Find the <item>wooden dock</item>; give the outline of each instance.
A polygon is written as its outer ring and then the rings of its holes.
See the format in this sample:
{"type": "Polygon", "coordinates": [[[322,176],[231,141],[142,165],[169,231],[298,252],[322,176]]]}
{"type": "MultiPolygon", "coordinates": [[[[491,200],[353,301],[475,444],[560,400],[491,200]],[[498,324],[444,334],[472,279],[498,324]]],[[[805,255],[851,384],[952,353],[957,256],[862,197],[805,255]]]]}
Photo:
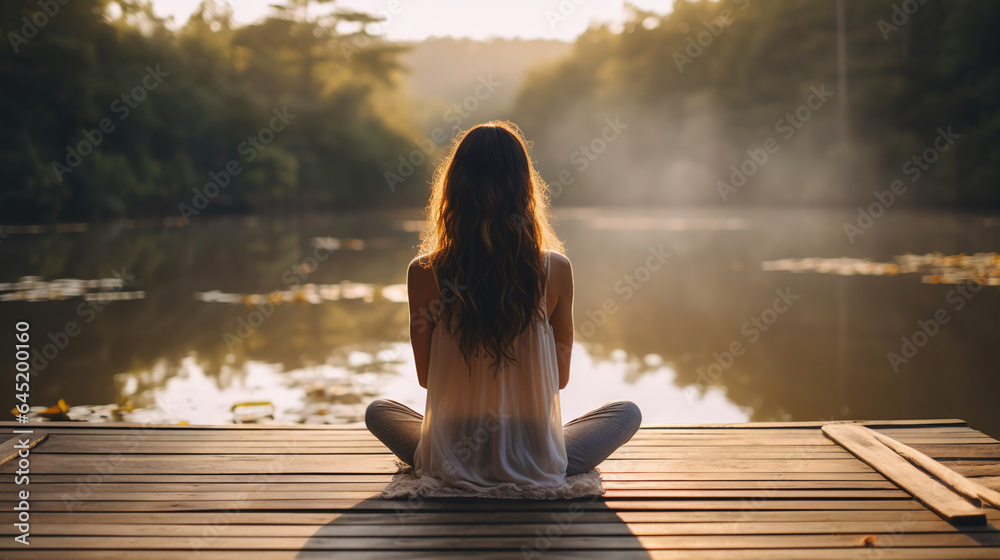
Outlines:
{"type": "MultiPolygon", "coordinates": [[[[363,429],[302,426],[145,426],[121,424],[44,423],[30,425],[32,439],[48,435],[29,452],[30,485],[15,485],[16,459],[1,465],[0,554],[12,559],[221,559],[403,558],[640,559],[859,558],[888,559],[1000,558],[1000,511],[985,508],[986,522],[967,526],[950,523],[823,434],[820,422],[723,425],[679,425],[645,428],[600,467],[607,492],[602,498],[565,501],[425,500],[399,501],[378,498],[395,469],[388,451],[363,429]],[[15,542],[16,491],[29,489],[30,547],[15,542]]],[[[994,489],[1000,488],[1000,442],[956,420],[869,422],[870,427],[939,460],[955,471],[994,489]]],[[[26,426],[4,421],[3,435],[26,426]]],[[[2,456],[8,456],[15,442],[5,441],[2,456]]]]}

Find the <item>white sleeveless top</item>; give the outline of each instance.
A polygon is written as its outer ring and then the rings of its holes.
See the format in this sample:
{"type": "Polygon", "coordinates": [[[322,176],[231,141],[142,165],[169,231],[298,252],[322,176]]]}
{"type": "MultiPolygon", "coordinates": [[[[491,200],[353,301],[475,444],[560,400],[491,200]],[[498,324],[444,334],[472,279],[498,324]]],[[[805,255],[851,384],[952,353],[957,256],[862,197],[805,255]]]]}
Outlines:
{"type": "MultiPolygon", "coordinates": [[[[604,493],[596,471],[566,478],[567,458],[563,436],[559,395],[559,378],[554,335],[547,319],[537,318],[515,341],[512,348],[515,362],[494,372],[491,358],[474,356],[471,361],[471,373],[457,342],[444,324],[437,324],[432,335],[425,413],[412,471],[396,477],[383,493],[384,498],[410,495],[441,496],[469,495],[504,498],[568,498],[604,493]]],[[[546,280],[541,301],[541,317],[547,317],[547,291],[550,259],[548,251],[545,255],[546,280]]]]}

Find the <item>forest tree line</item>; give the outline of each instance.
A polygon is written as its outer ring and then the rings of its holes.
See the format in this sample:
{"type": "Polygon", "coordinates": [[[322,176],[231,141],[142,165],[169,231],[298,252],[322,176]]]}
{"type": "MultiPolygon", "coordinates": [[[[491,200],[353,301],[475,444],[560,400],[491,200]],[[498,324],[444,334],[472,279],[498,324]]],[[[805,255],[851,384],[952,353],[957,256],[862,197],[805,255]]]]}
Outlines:
{"type": "MultiPolygon", "coordinates": [[[[659,15],[631,8],[623,30],[596,24],[578,38],[568,58],[532,71],[508,113],[535,143],[533,157],[553,189],[554,204],[653,204],[856,205],[900,179],[911,185],[901,204],[940,207],[979,208],[1000,206],[1000,72],[998,68],[1000,4],[965,0],[845,1],[844,36],[847,88],[839,90],[836,0],[677,2],[671,14],[659,15]],[[954,146],[928,153],[941,131],[951,131],[954,146]],[[903,167],[921,170],[917,181],[903,167]]],[[[419,148],[420,125],[399,101],[403,46],[377,40],[378,14],[315,9],[316,0],[288,0],[260,22],[238,27],[226,2],[209,0],[183,25],[173,30],[142,0],[9,0],[0,5],[0,30],[7,43],[0,51],[0,107],[5,135],[0,136],[0,219],[10,222],[85,220],[146,216],[196,217],[205,213],[332,210],[376,205],[419,206],[427,194],[427,180],[441,150],[415,167],[411,178],[389,189],[385,173],[398,170],[400,158],[419,148]]]]}
{"type": "Polygon", "coordinates": [[[838,54],[837,0],[718,0],[675,3],[673,12],[662,16],[633,8],[623,31],[598,25],[579,37],[569,59],[535,71],[520,93],[515,118],[537,143],[539,165],[561,203],[650,203],[853,206],[873,202],[901,180],[907,189],[896,200],[900,205],[945,208],[979,208],[1000,206],[1000,57],[1000,3],[971,0],[844,0],[842,58],[838,54]],[[598,141],[609,116],[630,126],[614,143],[598,141]],[[841,94],[838,65],[842,59],[847,80],[841,94]]]}
{"type": "Polygon", "coordinates": [[[409,153],[415,132],[405,119],[394,114],[389,96],[402,69],[397,60],[401,47],[374,41],[366,30],[378,17],[355,12],[320,12],[307,0],[289,0],[261,23],[236,27],[227,3],[208,0],[180,29],[172,30],[143,1],[76,0],[52,3],[58,11],[49,17],[35,0],[10,0],[0,5],[0,27],[11,44],[0,50],[0,103],[5,134],[0,137],[0,216],[5,220],[72,220],[138,216],[190,216],[223,212],[297,211],[375,203],[393,198],[381,174],[400,153],[409,153]]]}

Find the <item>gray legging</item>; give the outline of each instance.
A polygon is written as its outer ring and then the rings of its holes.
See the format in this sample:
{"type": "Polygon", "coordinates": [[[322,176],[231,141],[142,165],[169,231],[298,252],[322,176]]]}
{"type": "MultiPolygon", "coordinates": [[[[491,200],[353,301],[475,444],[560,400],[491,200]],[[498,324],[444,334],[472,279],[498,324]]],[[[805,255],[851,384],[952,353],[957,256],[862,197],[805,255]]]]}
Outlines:
{"type": "MultiPolygon", "coordinates": [[[[641,413],[637,405],[628,401],[620,401],[607,404],[565,424],[564,437],[568,461],[567,476],[589,472],[635,435],[641,423],[641,413]]],[[[365,418],[367,428],[402,461],[412,466],[414,454],[418,444],[423,416],[402,404],[391,400],[376,400],[367,407],[365,418]]]]}

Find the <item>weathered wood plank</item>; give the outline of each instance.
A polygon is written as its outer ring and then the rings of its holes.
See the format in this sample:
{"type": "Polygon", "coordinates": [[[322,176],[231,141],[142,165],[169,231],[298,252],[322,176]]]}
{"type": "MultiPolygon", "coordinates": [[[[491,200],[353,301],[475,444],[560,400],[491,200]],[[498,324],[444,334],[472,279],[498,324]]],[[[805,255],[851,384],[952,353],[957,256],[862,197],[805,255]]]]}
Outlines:
{"type": "MultiPolygon", "coordinates": [[[[605,499],[630,497],[639,498],[731,499],[745,498],[770,499],[904,499],[909,496],[906,492],[896,489],[798,489],[776,488],[752,489],[683,489],[661,488],[606,488],[605,499]]],[[[272,491],[245,490],[240,492],[226,491],[187,491],[183,487],[172,491],[151,492],[133,491],[128,492],[114,491],[98,491],[87,494],[85,501],[219,501],[236,499],[255,500],[279,499],[284,500],[314,500],[320,497],[330,499],[365,498],[377,496],[384,485],[382,487],[367,489],[343,489],[322,491],[282,491],[279,495],[272,491]]],[[[49,501],[63,501],[74,494],[59,491],[49,491],[40,489],[30,492],[34,503],[49,501]]]]}
{"type": "Polygon", "coordinates": [[[995,490],[1000,490],[1000,476],[983,476],[972,478],[977,482],[995,490]]]}
{"type": "MultiPolygon", "coordinates": [[[[381,491],[391,479],[386,475],[382,481],[287,482],[276,480],[264,480],[257,482],[189,482],[183,484],[151,482],[108,482],[85,487],[77,483],[33,483],[38,496],[49,494],[73,494],[79,489],[79,494],[95,500],[99,492],[104,493],[160,492],[164,493],[205,491],[212,492],[241,492],[245,491],[270,492],[381,491]]],[[[776,479],[772,480],[741,480],[719,481],[697,480],[692,481],[616,480],[603,480],[604,489],[713,490],[791,489],[796,490],[898,490],[897,486],[888,481],[880,480],[846,481],[820,481],[776,479]]],[[[11,482],[0,484],[0,493],[17,490],[17,485],[11,482]]]]}
{"type": "MultiPolygon", "coordinates": [[[[279,499],[206,501],[157,501],[135,502],[105,501],[74,501],[68,504],[61,501],[40,501],[32,504],[33,511],[107,512],[112,511],[161,511],[260,510],[318,510],[331,511],[357,508],[374,511],[475,511],[485,507],[481,501],[422,501],[417,508],[404,500],[356,499],[283,500],[279,499]]],[[[863,500],[841,499],[784,499],[770,498],[758,501],[710,499],[679,499],[667,500],[645,499],[620,500],[606,499],[591,503],[587,500],[568,502],[559,500],[517,501],[491,501],[487,507],[497,511],[567,511],[573,502],[584,509],[673,510],[744,510],[750,508],[766,510],[918,510],[924,507],[913,499],[877,499],[863,500]]],[[[14,501],[2,501],[0,506],[12,510],[14,501]]]]}
{"type": "MultiPolygon", "coordinates": [[[[536,535],[520,537],[463,537],[459,540],[433,537],[217,537],[196,539],[192,542],[179,542],[175,539],[156,537],[92,537],[86,536],[64,537],[38,537],[31,539],[37,548],[74,550],[92,548],[113,548],[139,550],[186,549],[192,552],[215,549],[236,550],[272,549],[299,550],[438,550],[459,547],[465,550],[491,550],[502,549],[517,551],[534,546],[536,535]]],[[[547,550],[727,549],[822,548],[839,547],[848,548],[865,548],[871,543],[877,547],[883,542],[892,546],[915,546],[961,547],[1000,546],[1000,533],[961,533],[887,534],[874,532],[867,535],[840,534],[786,535],[682,535],[660,536],[565,536],[546,540],[547,550]]],[[[0,550],[13,546],[0,544],[0,550]]]]}
{"type": "Polygon", "coordinates": [[[961,460],[957,461],[943,460],[941,463],[962,475],[968,477],[991,476],[996,476],[1000,475],[1000,464],[990,461],[983,462],[975,461],[961,460]]]}
{"type": "Polygon", "coordinates": [[[978,522],[985,522],[984,512],[912,465],[869,434],[863,427],[844,424],[833,424],[822,427],[824,433],[842,445],[863,461],[911,494],[944,518],[951,521],[978,522]]]}
{"type": "MultiPolygon", "coordinates": [[[[277,516],[272,512],[238,510],[201,512],[147,512],[140,516],[127,512],[90,512],[85,515],[65,512],[36,512],[32,514],[33,521],[44,525],[57,524],[189,524],[193,523],[220,526],[247,524],[292,525],[360,524],[367,525],[476,524],[529,523],[549,523],[560,519],[565,512],[529,511],[507,512],[480,509],[460,512],[421,511],[419,515],[400,515],[394,511],[360,511],[332,512],[284,511],[277,516]]],[[[928,510],[921,508],[905,510],[760,510],[749,509],[738,511],[714,510],[709,511],[687,510],[672,511],[656,510],[628,510],[594,509],[575,512],[573,523],[693,523],[702,522],[731,524],[749,522],[769,523],[792,522],[863,522],[894,527],[914,521],[940,521],[940,517],[928,510]]],[[[0,524],[9,525],[14,521],[14,512],[0,512],[0,524]]],[[[1000,512],[988,509],[987,514],[993,524],[1000,522],[1000,512]]]]}
{"type": "MultiPolygon", "coordinates": [[[[192,456],[152,455],[137,456],[125,454],[113,456],[82,454],[39,455],[32,460],[32,472],[42,474],[86,474],[111,470],[116,473],[139,474],[160,474],[198,472],[221,474],[258,473],[263,468],[285,473],[378,473],[395,472],[396,468],[389,455],[330,455],[324,456],[302,455],[289,452],[282,455],[226,455],[222,454],[192,456]]],[[[703,460],[680,459],[676,460],[644,459],[608,460],[601,464],[601,470],[621,472],[761,472],[778,473],[790,470],[804,472],[871,472],[871,468],[853,459],[792,459],[788,460],[754,459],[722,460],[707,458],[703,460]]],[[[14,472],[5,464],[6,472],[14,472]]]]}
{"type": "Polygon", "coordinates": [[[17,461],[14,461],[25,446],[29,453],[35,452],[36,447],[47,439],[47,434],[15,434],[0,445],[0,465],[8,464],[11,471],[16,470],[16,466],[17,461]]]}
{"type": "MultiPolygon", "coordinates": [[[[551,522],[547,523],[464,524],[444,523],[415,525],[399,524],[392,526],[377,524],[274,525],[270,524],[222,525],[212,528],[212,537],[381,537],[386,536],[405,537],[530,536],[544,533],[551,522]]],[[[653,522],[643,523],[610,522],[598,523],[568,523],[560,529],[563,536],[610,536],[723,535],[730,534],[751,535],[780,534],[791,535],[814,534],[870,534],[873,527],[871,523],[855,521],[834,522],[747,522],[734,524],[730,522],[672,523],[653,522]]],[[[200,524],[168,524],[46,524],[31,531],[34,536],[118,536],[205,537],[205,526],[200,524]]],[[[928,521],[911,520],[900,523],[889,532],[925,533],[998,532],[997,524],[960,528],[939,519],[928,521]]],[[[17,533],[11,528],[0,528],[1,535],[12,535],[17,533]]]]}
{"type": "MultiPolygon", "coordinates": [[[[255,455],[279,453],[285,450],[254,442],[228,442],[220,446],[219,442],[202,441],[178,443],[156,442],[145,442],[122,449],[113,442],[93,442],[70,439],[58,439],[64,436],[55,436],[39,452],[46,454],[106,454],[116,452],[126,454],[161,454],[180,455],[219,454],[221,450],[230,455],[255,455]]],[[[770,446],[766,447],[752,446],[727,447],[705,446],[673,446],[667,447],[632,445],[621,448],[611,457],[630,458],[652,458],[731,457],[777,459],[792,457],[809,458],[852,458],[851,454],[836,446],[813,448],[789,446],[770,446]]],[[[293,447],[295,453],[305,455],[352,454],[389,454],[388,449],[380,443],[364,444],[336,444],[307,442],[293,447]]]]}
{"type": "MultiPolygon", "coordinates": [[[[105,483],[170,483],[174,484],[235,482],[256,483],[271,481],[307,483],[338,482],[388,482],[393,477],[392,473],[336,473],[310,474],[288,473],[244,473],[222,474],[200,473],[148,474],[125,474],[114,472],[88,475],[72,474],[42,474],[32,473],[32,484],[71,483],[84,487],[92,488],[105,483]]],[[[669,481],[771,481],[777,480],[834,481],[886,481],[882,475],[876,472],[833,473],[789,472],[774,473],[766,472],[708,472],[616,472],[602,467],[602,480],[669,481]]]]}
{"type": "Polygon", "coordinates": [[[885,435],[866,428],[860,428],[904,458],[930,473],[952,490],[977,504],[987,504],[996,508],[1000,508],[1000,494],[958,474],[928,456],[885,435]]]}
{"type": "Polygon", "coordinates": [[[972,459],[1000,461],[1000,445],[994,444],[968,444],[946,445],[921,445],[917,444],[913,448],[937,460],[955,460],[972,459]]]}
{"type": "MultiPolygon", "coordinates": [[[[650,551],[622,550],[613,552],[615,560],[797,560],[807,558],[814,560],[844,560],[850,558],[868,557],[868,553],[844,548],[811,549],[792,549],[716,550],[654,550],[650,551]]],[[[1000,548],[991,547],[954,549],[935,547],[911,548],[896,547],[892,548],[869,549],[881,560],[995,560],[1000,557],[1000,548]]],[[[452,550],[412,551],[342,551],[337,553],[336,560],[413,560],[468,559],[469,552],[452,550]]],[[[239,551],[239,558],[249,560],[330,560],[330,553],[325,551],[239,551]]],[[[548,560],[607,560],[609,552],[580,550],[567,551],[549,550],[541,558],[548,560]]],[[[73,560],[134,560],[134,552],[101,549],[75,551],[73,560]]],[[[509,560],[523,557],[520,552],[502,551],[477,551],[475,560],[509,560]]],[[[156,553],[157,560],[188,560],[193,552],[182,550],[161,550],[156,553]]],[[[235,554],[231,551],[206,551],[198,552],[198,558],[205,560],[231,560],[235,554]]],[[[18,557],[27,560],[51,560],[51,552],[43,550],[25,550],[18,557]]]]}
{"type": "MultiPolygon", "coordinates": [[[[323,425],[291,424],[285,425],[271,424],[190,425],[132,423],[128,422],[83,424],[76,422],[41,422],[30,426],[64,427],[73,429],[85,426],[90,429],[155,428],[186,430],[242,430],[246,431],[263,430],[356,430],[364,427],[359,425],[323,425]]],[[[801,422],[757,422],[735,423],[679,424],[644,425],[642,429],[669,429],[674,428],[691,429],[695,428],[704,429],[734,428],[741,429],[771,429],[775,428],[816,429],[829,423],[821,421],[805,421],[801,422]]],[[[968,423],[960,419],[917,419],[915,420],[860,420],[851,422],[873,428],[892,427],[965,427],[968,423]]],[[[0,428],[8,427],[15,428],[25,426],[15,421],[0,421],[0,428]]]]}

